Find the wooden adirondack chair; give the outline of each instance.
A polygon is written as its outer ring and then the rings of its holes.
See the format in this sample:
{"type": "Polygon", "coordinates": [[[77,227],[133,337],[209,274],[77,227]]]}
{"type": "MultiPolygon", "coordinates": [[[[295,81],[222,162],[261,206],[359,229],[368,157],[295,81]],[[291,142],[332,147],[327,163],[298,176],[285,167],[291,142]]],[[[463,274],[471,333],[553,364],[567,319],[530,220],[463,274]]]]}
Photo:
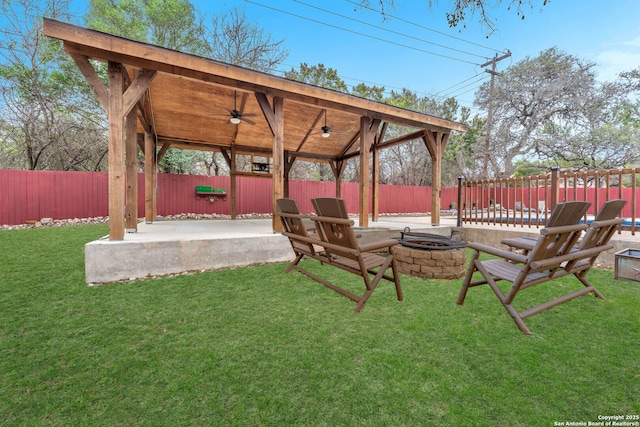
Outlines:
{"type": "MultiPolygon", "coordinates": [[[[622,220],[610,220],[610,222],[593,225],[593,237],[585,236],[580,245],[576,246],[581,233],[591,226],[584,224],[564,225],[542,229],[539,238],[527,255],[520,254],[473,242],[469,246],[474,252],[457,301],[459,305],[463,304],[469,288],[485,284],[489,285],[522,332],[529,335],[531,332],[525,323],[524,319],[577,297],[591,292],[599,298],[605,299],[584,277],[599,254],[613,247],[606,239],[612,237],[609,233],[613,222],[622,220]],[[582,282],[584,288],[519,312],[513,304],[520,291],[539,284],[552,281],[567,274],[573,274],[582,282]],[[486,253],[498,257],[495,259],[479,260],[480,253],[486,253]],[[506,292],[498,285],[501,280],[512,284],[506,292]],[[478,271],[482,278],[472,281],[472,275],[478,271]]],[[[561,203],[554,209],[566,209],[561,203]]],[[[564,211],[576,214],[574,208],[564,211]]],[[[566,222],[564,218],[556,221],[566,222]]]]}
{"type": "Polygon", "coordinates": [[[402,302],[403,296],[395,259],[391,248],[399,243],[394,239],[388,239],[360,246],[353,229],[353,221],[345,218],[335,217],[312,216],[311,220],[315,223],[317,233],[313,236],[304,230],[301,215],[287,212],[283,212],[283,208],[291,211],[290,202],[278,202],[279,214],[283,222],[283,234],[289,238],[296,257],[293,263],[289,265],[285,271],[294,269],[333,290],[351,299],[357,303],[355,311],[359,313],[379,283],[383,279],[394,283],[398,300],[402,302]],[[328,266],[339,268],[359,276],[363,279],[365,286],[365,292],[361,295],[357,295],[301,267],[299,263],[305,256],[315,259],[328,266]]]}

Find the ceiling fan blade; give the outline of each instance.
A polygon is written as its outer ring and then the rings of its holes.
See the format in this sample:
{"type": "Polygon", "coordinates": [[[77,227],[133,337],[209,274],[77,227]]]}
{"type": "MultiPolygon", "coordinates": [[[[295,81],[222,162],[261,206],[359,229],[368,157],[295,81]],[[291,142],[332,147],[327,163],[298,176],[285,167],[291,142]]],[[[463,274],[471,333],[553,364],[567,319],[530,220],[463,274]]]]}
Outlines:
{"type": "Polygon", "coordinates": [[[208,115],[213,116],[229,116],[229,115],[233,116],[234,114],[233,110],[224,108],[222,109],[227,112],[223,113],[211,113],[208,115]]]}
{"type": "Polygon", "coordinates": [[[250,125],[255,125],[255,122],[251,120],[245,118],[245,115],[242,115],[241,120],[241,121],[245,122],[250,125]]]}

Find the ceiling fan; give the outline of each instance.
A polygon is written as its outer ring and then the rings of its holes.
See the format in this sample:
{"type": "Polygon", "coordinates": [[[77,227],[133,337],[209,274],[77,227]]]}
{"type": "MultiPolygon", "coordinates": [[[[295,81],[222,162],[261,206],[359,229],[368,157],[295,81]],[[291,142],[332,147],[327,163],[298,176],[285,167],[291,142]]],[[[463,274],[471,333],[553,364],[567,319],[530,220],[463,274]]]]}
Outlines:
{"type": "MultiPolygon", "coordinates": [[[[229,121],[226,123],[237,125],[244,122],[250,125],[255,125],[255,122],[245,117],[251,117],[257,115],[253,113],[244,114],[241,110],[238,110],[237,105],[237,94],[234,89],[234,105],[233,109],[226,109],[230,116],[229,121]]],[[[213,114],[216,115],[223,115],[221,114],[213,114]]]]}
{"type": "Polygon", "coordinates": [[[311,128],[311,130],[320,131],[321,136],[324,138],[328,138],[330,137],[332,132],[335,133],[346,133],[343,131],[337,131],[327,125],[327,113],[326,109],[323,110],[324,118],[324,126],[323,126],[319,128],[311,128]]]}

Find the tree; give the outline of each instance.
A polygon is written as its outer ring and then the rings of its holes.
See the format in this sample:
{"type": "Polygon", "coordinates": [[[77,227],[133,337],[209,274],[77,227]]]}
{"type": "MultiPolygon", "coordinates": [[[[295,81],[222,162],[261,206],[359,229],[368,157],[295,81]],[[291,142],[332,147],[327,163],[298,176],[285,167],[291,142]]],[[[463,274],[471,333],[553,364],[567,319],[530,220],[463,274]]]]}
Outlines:
{"type": "Polygon", "coordinates": [[[249,22],[244,10],[235,8],[229,13],[223,13],[214,17],[212,23],[213,24],[211,45],[213,58],[228,63],[264,72],[273,72],[279,64],[285,60],[288,55],[283,40],[273,40],[270,34],[265,34],[264,30],[256,24],[249,22]]]}
{"type": "MultiPolygon", "coordinates": [[[[391,95],[384,102],[403,108],[468,124],[470,130],[466,135],[456,134],[450,135],[447,145],[443,154],[442,177],[442,185],[455,185],[457,178],[462,172],[462,166],[466,164],[467,155],[475,142],[474,136],[477,131],[469,121],[470,112],[468,108],[460,107],[457,101],[452,97],[441,101],[425,96],[421,97],[416,93],[403,88],[401,92],[392,91],[391,95]]],[[[391,175],[387,178],[389,184],[421,185],[432,185],[432,160],[424,142],[420,140],[415,140],[407,143],[395,146],[381,152],[381,157],[387,164],[383,170],[391,170],[391,175]]],[[[387,132],[387,139],[407,133],[407,129],[403,127],[390,126],[387,132]]]]}
{"type": "Polygon", "coordinates": [[[212,51],[207,39],[207,30],[202,16],[192,3],[188,0],[90,0],[90,8],[85,18],[85,25],[90,28],[138,41],[144,42],[187,53],[203,56],[210,56],[212,51]]]}
{"type": "Polygon", "coordinates": [[[126,37],[132,40],[143,42],[149,42],[148,34],[149,30],[148,23],[145,18],[145,9],[142,0],[89,0],[89,10],[84,17],[85,26],[103,32],[126,37]]]}
{"type": "Polygon", "coordinates": [[[348,93],[348,88],[345,82],[338,75],[337,71],[332,68],[326,68],[324,64],[319,64],[314,66],[310,66],[306,63],[301,63],[298,72],[293,69],[284,73],[284,77],[291,80],[294,80],[321,87],[345,93],[348,93]]]}
{"type": "Polygon", "coordinates": [[[595,91],[583,105],[582,117],[571,123],[560,123],[556,121],[546,124],[540,133],[539,158],[550,164],[563,165],[570,168],[591,169],[610,169],[635,164],[640,158],[638,147],[640,129],[628,120],[634,108],[624,97],[625,91],[623,87],[615,83],[598,84],[595,91]]]}
{"type": "MultiPolygon", "coordinates": [[[[496,23],[488,11],[489,7],[497,7],[503,4],[507,4],[507,10],[515,10],[516,15],[524,20],[526,9],[534,10],[537,6],[535,5],[546,6],[550,0],[496,0],[488,4],[488,0],[451,0],[452,7],[450,11],[446,13],[447,22],[452,28],[461,25],[466,28],[466,22],[470,19],[474,19],[478,14],[478,22],[483,26],[487,28],[490,34],[496,30],[496,23]]],[[[376,3],[381,7],[383,16],[385,13],[385,6],[393,7],[396,0],[377,0],[376,3]]],[[[365,7],[369,7],[374,0],[361,0],[361,4],[365,7]]],[[[430,0],[428,2],[430,9],[438,1],[430,0]]]]}
{"type": "MultiPolygon", "coordinates": [[[[583,61],[556,48],[552,48],[542,52],[537,58],[526,58],[508,69],[496,78],[493,93],[489,92],[489,83],[482,85],[476,95],[475,105],[485,110],[493,108],[492,138],[489,142],[489,161],[493,174],[503,171],[509,175],[516,171],[515,162],[521,158],[573,161],[579,161],[587,165],[606,165],[613,167],[620,165],[620,159],[615,159],[605,152],[613,144],[605,135],[613,136],[606,126],[614,118],[623,94],[622,86],[617,84],[598,83],[593,69],[595,64],[583,61]]],[[[620,145],[615,150],[622,150],[620,145]]]]}
{"type": "Polygon", "coordinates": [[[624,124],[632,126],[636,128],[640,128],[640,95],[640,71],[640,67],[636,68],[636,69],[624,72],[620,74],[621,84],[623,84],[634,101],[628,101],[622,113],[621,120],[622,118],[624,124]]]}
{"type": "Polygon", "coordinates": [[[172,49],[201,56],[209,56],[212,51],[206,36],[207,30],[202,16],[188,0],[146,0],[146,13],[151,33],[150,38],[152,43],[172,49]]]}
{"type": "Polygon", "coordinates": [[[359,83],[358,85],[352,87],[351,93],[356,96],[363,98],[372,100],[378,102],[382,102],[384,98],[385,87],[369,86],[363,83],[359,83]]]}
{"type": "Polygon", "coordinates": [[[2,99],[4,120],[0,146],[4,166],[32,169],[83,170],[99,170],[103,168],[106,149],[94,140],[104,137],[105,126],[98,116],[99,107],[94,97],[87,99],[88,90],[79,72],[70,72],[69,60],[62,51],[60,43],[45,37],[42,31],[41,15],[63,20],[69,20],[68,10],[69,0],[49,0],[43,3],[30,0],[2,1],[3,20],[6,24],[2,31],[0,46],[1,61],[0,66],[0,91],[2,99]]]}

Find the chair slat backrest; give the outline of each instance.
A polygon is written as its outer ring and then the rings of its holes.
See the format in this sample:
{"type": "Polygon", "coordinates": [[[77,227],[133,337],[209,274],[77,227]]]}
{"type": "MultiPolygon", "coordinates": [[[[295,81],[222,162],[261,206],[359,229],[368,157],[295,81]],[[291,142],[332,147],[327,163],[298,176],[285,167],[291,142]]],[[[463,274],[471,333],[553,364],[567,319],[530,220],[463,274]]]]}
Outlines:
{"type": "Polygon", "coordinates": [[[586,249],[607,244],[615,232],[619,224],[623,222],[623,218],[617,218],[620,214],[627,202],[621,199],[611,200],[606,202],[596,216],[594,221],[586,232],[579,245],[579,249],[586,249]]]}
{"type": "MultiPolygon", "coordinates": [[[[312,199],[312,203],[318,216],[321,221],[316,221],[320,233],[323,239],[332,244],[351,249],[359,249],[357,237],[353,229],[354,222],[348,219],[346,208],[343,199],[323,197],[312,199]],[[322,220],[325,218],[332,218],[342,220],[340,221],[322,220]]],[[[332,252],[342,256],[353,257],[352,252],[344,252],[337,250],[333,250],[332,252]]]]}
{"type": "Polygon", "coordinates": [[[622,199],[614,199],[606,202],[603,205],[596,215],[594,221],[601,221],[613,219],[619,217],[623,208],[626,205],[627,201],[622,199]]]}
{"type": "MultiPolygon", "coordinates": [[[[308,232],[300,216],[280,216],[281,220],[286,231],[292,233],[303,236],[307,236],[308,232]]],[[[299,215],[299,211],[295,202],[293,199],[282,198],[276,201],[280,213],[299,215]]]]}
{"type": "MultiPolygon", "coordinates": [[[[301,216],[295,202],[293,199],[283,198],[276,201],[279,215],[285,232],[305,237],[309,237],[309,231],[304,224],[302,214],[301,216]]],[[[290,241],[295,251],[297,249],[305,253],[314,254],[315,250],[312,244],[298,241],[290,241]]]]}
{"type": "Polygon", "coordinates": [[[547,227],[552,227],[576,224],[583,218],[591,204],[592,203],[581,201],[570,201],[568,202],[560,203],[556,204],[545,225],[547,227]]]}
{"type": "Polygon", "coordinates": [[[330,197],[324,197],[320,198],[316,198],[312,199],[312,204],[318,216],[333,217],[338,218],[349,219],[348,214],[344,200],[340,198],[330,197]]]}
{"type": "MultiPolygon", "coordinates": [[[[614,199],[606,202],[597,214],[595,220],[592,222],[577,246],[574,250],[578,251],[601,247],[607,245],[624,219],[619,217],[623,208],[627,202],[621,199],[614,199]]],[[[575,260],[569,263],[565,268],[571,270],[577,267],[583,270],[588,270],[595,262],[600,253],[600,251],[591,256],[587,256],[582,259],[575,260]]]]}
{"type": "Polygon", "coordinates": [[[551,275],[562,266],[562,261],[558,258],[557,262],[552,263],[539,268],[533,268],[534,262],[536,261],[553,259],[565,254],[577,243],[581,233],[587,228],[587,224],[580,224],[581,219],[585,214],[590,206],[590,202],[574,201],[556,204],[547,223],[553,224],[553,226],[548,226],[541,230],[539,238],[527,256],[526,268],[521,271],[522,281],[528,275],[535,272],[543,271],[551,275]]]}

